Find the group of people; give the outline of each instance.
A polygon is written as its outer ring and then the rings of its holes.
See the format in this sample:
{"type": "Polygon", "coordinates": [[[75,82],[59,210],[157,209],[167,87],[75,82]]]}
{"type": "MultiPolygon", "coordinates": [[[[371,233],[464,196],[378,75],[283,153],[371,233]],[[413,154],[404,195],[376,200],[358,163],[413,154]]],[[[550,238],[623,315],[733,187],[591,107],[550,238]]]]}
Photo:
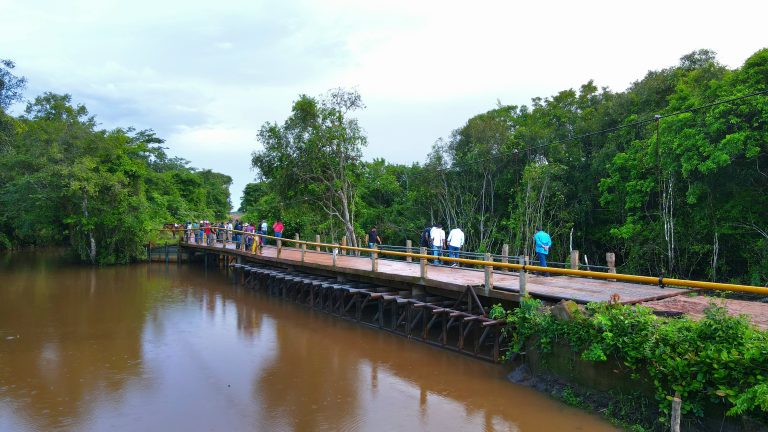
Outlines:
{"type": "MultiPolygon", "coordinates": [[[[263,220],[258,225],[251,222],[244,223],[239,220],[215,223],[206,220],[198,222],[186,222],[186,241],[194,243],[206,243],[210,245],[217,241],[224,242],[234,241],[239,249],[241,241],[245,241],[246,248],[252,248],[255,236],[247,234],[269,235],[267,221],[263,220]]],[[[425,227],[421,235],[420,246],[430,249],[432,254],[436,259],[432,262],[436,265],[440,264],[437,257],[443,256],[444,250],[448,250],[448,258],[459,258],[460,252],[465,242],[465,235],[459,226],[451,229],[447,236],[440,223],[425,227]]],[[[535,245],[535,250],[540,267],[547,267],[547,259],[552,243],[551,237],[538,225],[533,238],[535,245]]],[[[366,235],[366,242],[371,249],[383,243],[375,225],[366,235]]],[[[272,233],[274,237],[281,238],[285,226],[279,218],[272,224],[272,233]]],[[[261,247],[264,243],[263,237],[258,237],[260,243],[256,246],[261,247]]],[[[459,263],[453,263],[451,267],[456,267],[459,263]]]]}
{"type": "MultiPolygon", "coordinates": [[[[435,224],[425,228],[421,235],[420,244],[423,247],[430,248],[433,256],[437,257],[442,255],[444,250],[448,249],[448,256],[451,258],[459,258],[460,251],[465,242],[465,235],[459,226],[451,229],[447,237],[441,224],[435,224]]],[[[433,262],[437,266],[439,262],[436,258],[433,262]]],[[[453,263],[451,267],[456,267],[458,263],[453,263]]]]}
{"type": "MultiPolygon", "coordinates": [[[[223,222],[212,222],[205,220],[197,222],[187,221],[185,239],[187,242],[211,245],[218,241],[223,243],[228,242],[235,242],[238,249],[240,246],[241,242],[245,242],[246,248],[252,248],[255,236],[246,234],[269,235],[267,221],[263,219],[260,223],[256,224],[252,222],[243,222],[239,220],[223,222]]],[[[284,226],[279,217],[272,226],[272,233],[274,237],[282,237],[284,226]]],[[[264,243],[263,238],[258,237],[260,242],[257,246],[261,247],[264,243]]]]}
{"type": "MultiPolygon", "coordinates": [[[[446,248],[448,251],[448,257],[453,258],[459,258],[461,248],[465,245],[465,233],[458,227],[451,229],[447,237],[442,225],[438,223],[431,226],[427,226],[422,233],[420,241],[421,246],[431,249],[432,255],[436,257],[441,256],[446,248]]],[[[535,250],[539,263],[540,267],[547,267],[547,259],[552,242],[551,237],[538,225],[533,238],[535,245],[535,250]]],[[[436,258],[433,262],[437,266],[439,262],[436,258]]],[[[372,236],[375,231],[375,226],[371,233],[372,238],[377,238],[372,236]]],[[[454,262],[451,266],[455,268],[458,264],[454,262]]],[[[543,276],[549,276],[548,272],[543,276]]],[[[372,242],[369,246],[373,247],[372,242]]]]}

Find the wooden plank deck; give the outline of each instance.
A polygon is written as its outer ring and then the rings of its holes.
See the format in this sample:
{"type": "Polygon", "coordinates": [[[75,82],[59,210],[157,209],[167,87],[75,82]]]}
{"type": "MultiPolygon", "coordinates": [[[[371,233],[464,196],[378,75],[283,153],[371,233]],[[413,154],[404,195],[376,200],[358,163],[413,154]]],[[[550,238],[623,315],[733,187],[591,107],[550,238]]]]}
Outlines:
{"type": "MultiPolygon", "coordinates": [[[[603,301],[609,301],[612,295],[618,294],[620,303],[636,303],[678,296],[690,292],[689,290],[593,279],[564,276],[545,277],[528,274],[527,291],[532,296],[552,301],[567,299],[580,303],[603,301]]],[[[379,259],[378,271],[374,273],[371,268],[371,258],[367,256],[354,256],[338,255],[335,270],[339,273],[355,274],[387,280],[395,280],[458,292],[463,292],[467,286],[480,287],[484,285],[484,271],[456,267],[428,265],[426,281],[420,278],[420,263],[385,259],[379,259]]],[[[278,260],[276,246],[264,246],[261,256],[228,248],[228,252],[247,257],[248,260],[318,268],[332,270],[332,254],[307,249],[303,264],[301,260],[301,249],[282,247],[281,256],[278,260]]],[[[519,280],[516,273],[496,271],[494,275],[494,289],[490,290],[479,289],[476,294],[487,297],[515,301],[519,300],[519,280]]],[[[221,250],[220,242],[218,247],[189,245],[193,247],[211,250],[221,250]]]]}

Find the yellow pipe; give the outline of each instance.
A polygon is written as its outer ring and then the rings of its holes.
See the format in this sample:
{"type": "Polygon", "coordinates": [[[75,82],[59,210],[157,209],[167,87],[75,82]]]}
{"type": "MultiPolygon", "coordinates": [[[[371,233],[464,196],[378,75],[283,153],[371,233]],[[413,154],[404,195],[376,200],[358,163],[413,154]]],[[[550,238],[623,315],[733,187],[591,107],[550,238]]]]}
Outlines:
{"type": "MultiPolygon", "coordinates": [[[[270,236],[261,234],[262,238],[266,238],[291,242],[297,245],[305,244],[309,246],[315,246],[370,253],[376,252],[380,255],[417,258],[418,259],[435,259],[446,262],[451,262],[479,266],[490,266],[494,268],[542,272],[558,274],[637,283],[653,285],[668,286],[711,290],[743,292],[764,295],[768,295],[768,288],[755,286],[687,280],[671,278],[645,276],[566,269],[490,261],[444,257],[425,254],[391,251],[313,242],[270,236]]],[[[237,230],[227,230],[223,228],[216,229],[251,235],[255,234],[237,230]]],[[[187,231],[183,229],[161,229],[168,231],[187,231]]]]}

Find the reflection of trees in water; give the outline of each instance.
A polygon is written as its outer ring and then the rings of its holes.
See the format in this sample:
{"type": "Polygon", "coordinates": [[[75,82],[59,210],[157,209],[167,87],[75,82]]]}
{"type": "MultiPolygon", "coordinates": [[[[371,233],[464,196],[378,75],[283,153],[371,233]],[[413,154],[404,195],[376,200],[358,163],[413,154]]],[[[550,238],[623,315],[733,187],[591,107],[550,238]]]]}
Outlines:
{"type": "MultiPolygon", "coordinates": [[[[359,357],[349,355],[333,323],[325,322],[319,325],[308,315],[292,321],[289,312],[283,310],[276,329],[277,351],[274,361],[264,369],[254,386],[254,398],[262,401],[262,417],[269,422],[271,430],[281,430],[285,429],[299,431],[326,430],[343,430],[347,422],[357,418],[358,402],[359,357]]],[[[265,299],[273,307],[283,308],[272,299],[265,299]]],[[[299,311],[309,315],[309,311],[299,311]]]]}
{"type": "Polygon", "coordinates": [[[13,261],[0,272],[0,375],[0,397],[34,428],[44,430],[78,425],[89,408],[100,399],[114,397],[128,382],[141,374],[142,336],[150,291],[153,285],[137,267],[119,267],[100,269],[81,267],[56,268],[46,265],[26,265],[13,261]],[[18,339],[5,339],[18,335],[18,339]]]}

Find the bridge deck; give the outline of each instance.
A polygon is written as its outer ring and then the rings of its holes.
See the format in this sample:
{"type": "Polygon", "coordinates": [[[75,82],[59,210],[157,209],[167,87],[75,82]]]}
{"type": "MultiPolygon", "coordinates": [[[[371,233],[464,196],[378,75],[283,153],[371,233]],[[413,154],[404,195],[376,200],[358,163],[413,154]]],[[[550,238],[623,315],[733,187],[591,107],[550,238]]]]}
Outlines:
{"type": "MultiPolygon", "coordinates": [[[[691,291],[687,290],[601,280],[564,276],[546,277],[527,274],[527,292],[535,297],[554,301],[568,299],[580,303],[603,301],[609,301],[613,294],[618,294],[620,303],[638,303],[678,296],[691,291]]],[[[371,270],[371,257],[337,255],[335,272],[361,275],[386,280],[397,280],[462,293],[467,286],[479,287],[484,285],[484,272],[473,269],[444,266],[428,266],[427,279],[420,279],[420,263],[383,259],[379,260],[377,273],[371,270]]],[[[277,258],[277,249],[273,246],[265,246],[261,255],[235,250],[232,245],[225,250],[229,253],[246,257],[250,261],[276,263],[333,270],[332,254],[307,249],[303,264],[300,249],[283,247],[280,258],[277,258]]],[[[517,273],[496,271],[493,276],[494,290],[478,290],[478,295],[499,299],[512,300],[519,300],[519,280],[517,273]]],[[[194,248],[221,251],[222,247],[220,242],[217,246],[185,245],[194,248]]]]}

